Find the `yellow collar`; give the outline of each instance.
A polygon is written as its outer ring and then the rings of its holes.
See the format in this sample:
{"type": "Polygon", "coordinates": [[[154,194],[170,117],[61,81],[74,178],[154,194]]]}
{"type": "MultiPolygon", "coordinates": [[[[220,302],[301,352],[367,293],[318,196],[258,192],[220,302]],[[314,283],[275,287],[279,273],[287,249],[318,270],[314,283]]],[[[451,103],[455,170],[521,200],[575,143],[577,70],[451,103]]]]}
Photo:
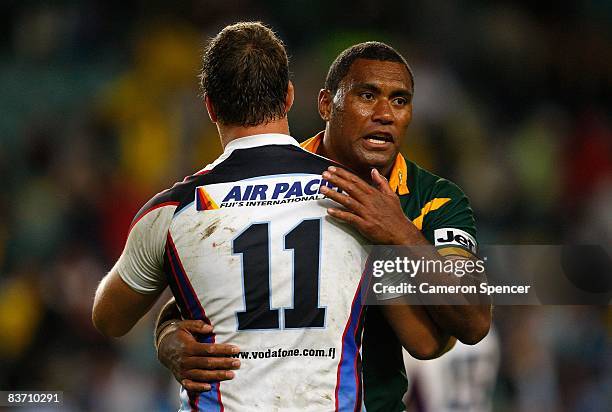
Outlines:
{"type": "MultiPolygon", "coordinates": [[[[390,187],[400,195],[408,194],[409,190],[407,186],[407,166],[406,161],[402,154],[398,153],[395,162],[391,171],[389,181],[390,187]]],[[[317,153],[323,138],[324,132],[323,130],[316,135],[300,144],[301,147],[306,150],[313,153],[317,153]]]]}

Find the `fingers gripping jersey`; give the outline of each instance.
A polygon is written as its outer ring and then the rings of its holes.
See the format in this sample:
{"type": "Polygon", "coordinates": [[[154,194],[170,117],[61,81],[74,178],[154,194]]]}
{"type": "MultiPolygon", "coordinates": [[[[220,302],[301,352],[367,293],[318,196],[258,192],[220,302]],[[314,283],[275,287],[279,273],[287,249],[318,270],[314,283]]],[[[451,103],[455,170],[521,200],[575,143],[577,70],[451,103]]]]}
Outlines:
{"type": "Polygon", "coordinates": [[[208,341],[229,342],[240,347],[241,370],[232,381],[214,384],[211,392],[196,394],[181,392],[182,410],[241,411],[360,411],[362,405],[360,365],[361,320],[363,312],[360,289],[366,254],[365,241],[345,225],[331,220],[325,211],[333,203],[319,194],[320,185],[327,185],[320,175],[332,162],[300,149],[294,140],[284,135],[259,135],[232,141],[218,160],[199,174],[161,194],[146,208],[151,211],[138,217],[118,268],[123,279],[135,289],[145,293],[155,291],[169,284],[185,318],[211,320],[216,332],[208,341]]]}

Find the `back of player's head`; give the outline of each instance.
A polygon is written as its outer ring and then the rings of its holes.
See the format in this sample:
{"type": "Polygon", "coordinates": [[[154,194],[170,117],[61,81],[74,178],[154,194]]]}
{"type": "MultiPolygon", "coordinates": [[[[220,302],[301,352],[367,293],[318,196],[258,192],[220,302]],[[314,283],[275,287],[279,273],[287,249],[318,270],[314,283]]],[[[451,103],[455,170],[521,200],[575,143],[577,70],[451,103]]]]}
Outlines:
{"type": "Polygon", "coordinates": [[[258,22],[240,22],[226,27],[210,41],[204,52],[202,70],[200,76],[202,92],[211,100],[218,121],[223,124],[247,127],[263,124],[286,116],[286,98],[289,80],[288,59],[283,42],[275,34],[271,29],[258,22]]]}
{"type": "Polygon", "coordinates": [[[340,83],[348,73],[353,63],[358,59],[362,59],[394,62],[404,64],[409,73],[412,84],[414,87],[414,79],[412,70],[403,56],[392,47],[384,43],[371,41],[357,44],[350,47],[339,54],[330,67],[325,82],[325,88],[335,95],[340,83]]]}

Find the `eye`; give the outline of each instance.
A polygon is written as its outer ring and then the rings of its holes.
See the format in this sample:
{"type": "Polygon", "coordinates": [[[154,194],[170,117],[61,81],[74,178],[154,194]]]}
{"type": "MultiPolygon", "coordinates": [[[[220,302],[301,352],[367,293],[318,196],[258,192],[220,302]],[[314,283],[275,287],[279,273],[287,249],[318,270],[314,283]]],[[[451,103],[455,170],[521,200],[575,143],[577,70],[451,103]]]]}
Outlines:
{"type": "Polygon", "coordinates": [[[403,97],[398,97],[393,100],[394,104],[395,104],[399,106],[404,106],[408,104],[409,104],[409,102],[407,98],[403,97]]]}
{"type": "Polygon", "coordinates": [[[374,94],[371,92],[362,92],[361,94],[360,92],[360,97],[361,97],[365,100],[373,100],[374,98],[374,94]]]}

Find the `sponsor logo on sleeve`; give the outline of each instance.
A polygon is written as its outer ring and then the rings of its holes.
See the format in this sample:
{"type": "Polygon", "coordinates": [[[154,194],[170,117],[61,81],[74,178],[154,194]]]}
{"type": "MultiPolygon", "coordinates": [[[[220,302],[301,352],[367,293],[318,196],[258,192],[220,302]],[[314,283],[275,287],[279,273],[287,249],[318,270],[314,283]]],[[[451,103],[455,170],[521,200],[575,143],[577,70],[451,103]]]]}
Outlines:
{"type": "Polygon", "coordinates": [[[438,247],[453,246],[458,246],[468,250],[475,254],[476,254],[477,244],[475,238],[468,233],[462,230],[454,228],[443,228],[434,230],[434,246],[438,247]]]}

